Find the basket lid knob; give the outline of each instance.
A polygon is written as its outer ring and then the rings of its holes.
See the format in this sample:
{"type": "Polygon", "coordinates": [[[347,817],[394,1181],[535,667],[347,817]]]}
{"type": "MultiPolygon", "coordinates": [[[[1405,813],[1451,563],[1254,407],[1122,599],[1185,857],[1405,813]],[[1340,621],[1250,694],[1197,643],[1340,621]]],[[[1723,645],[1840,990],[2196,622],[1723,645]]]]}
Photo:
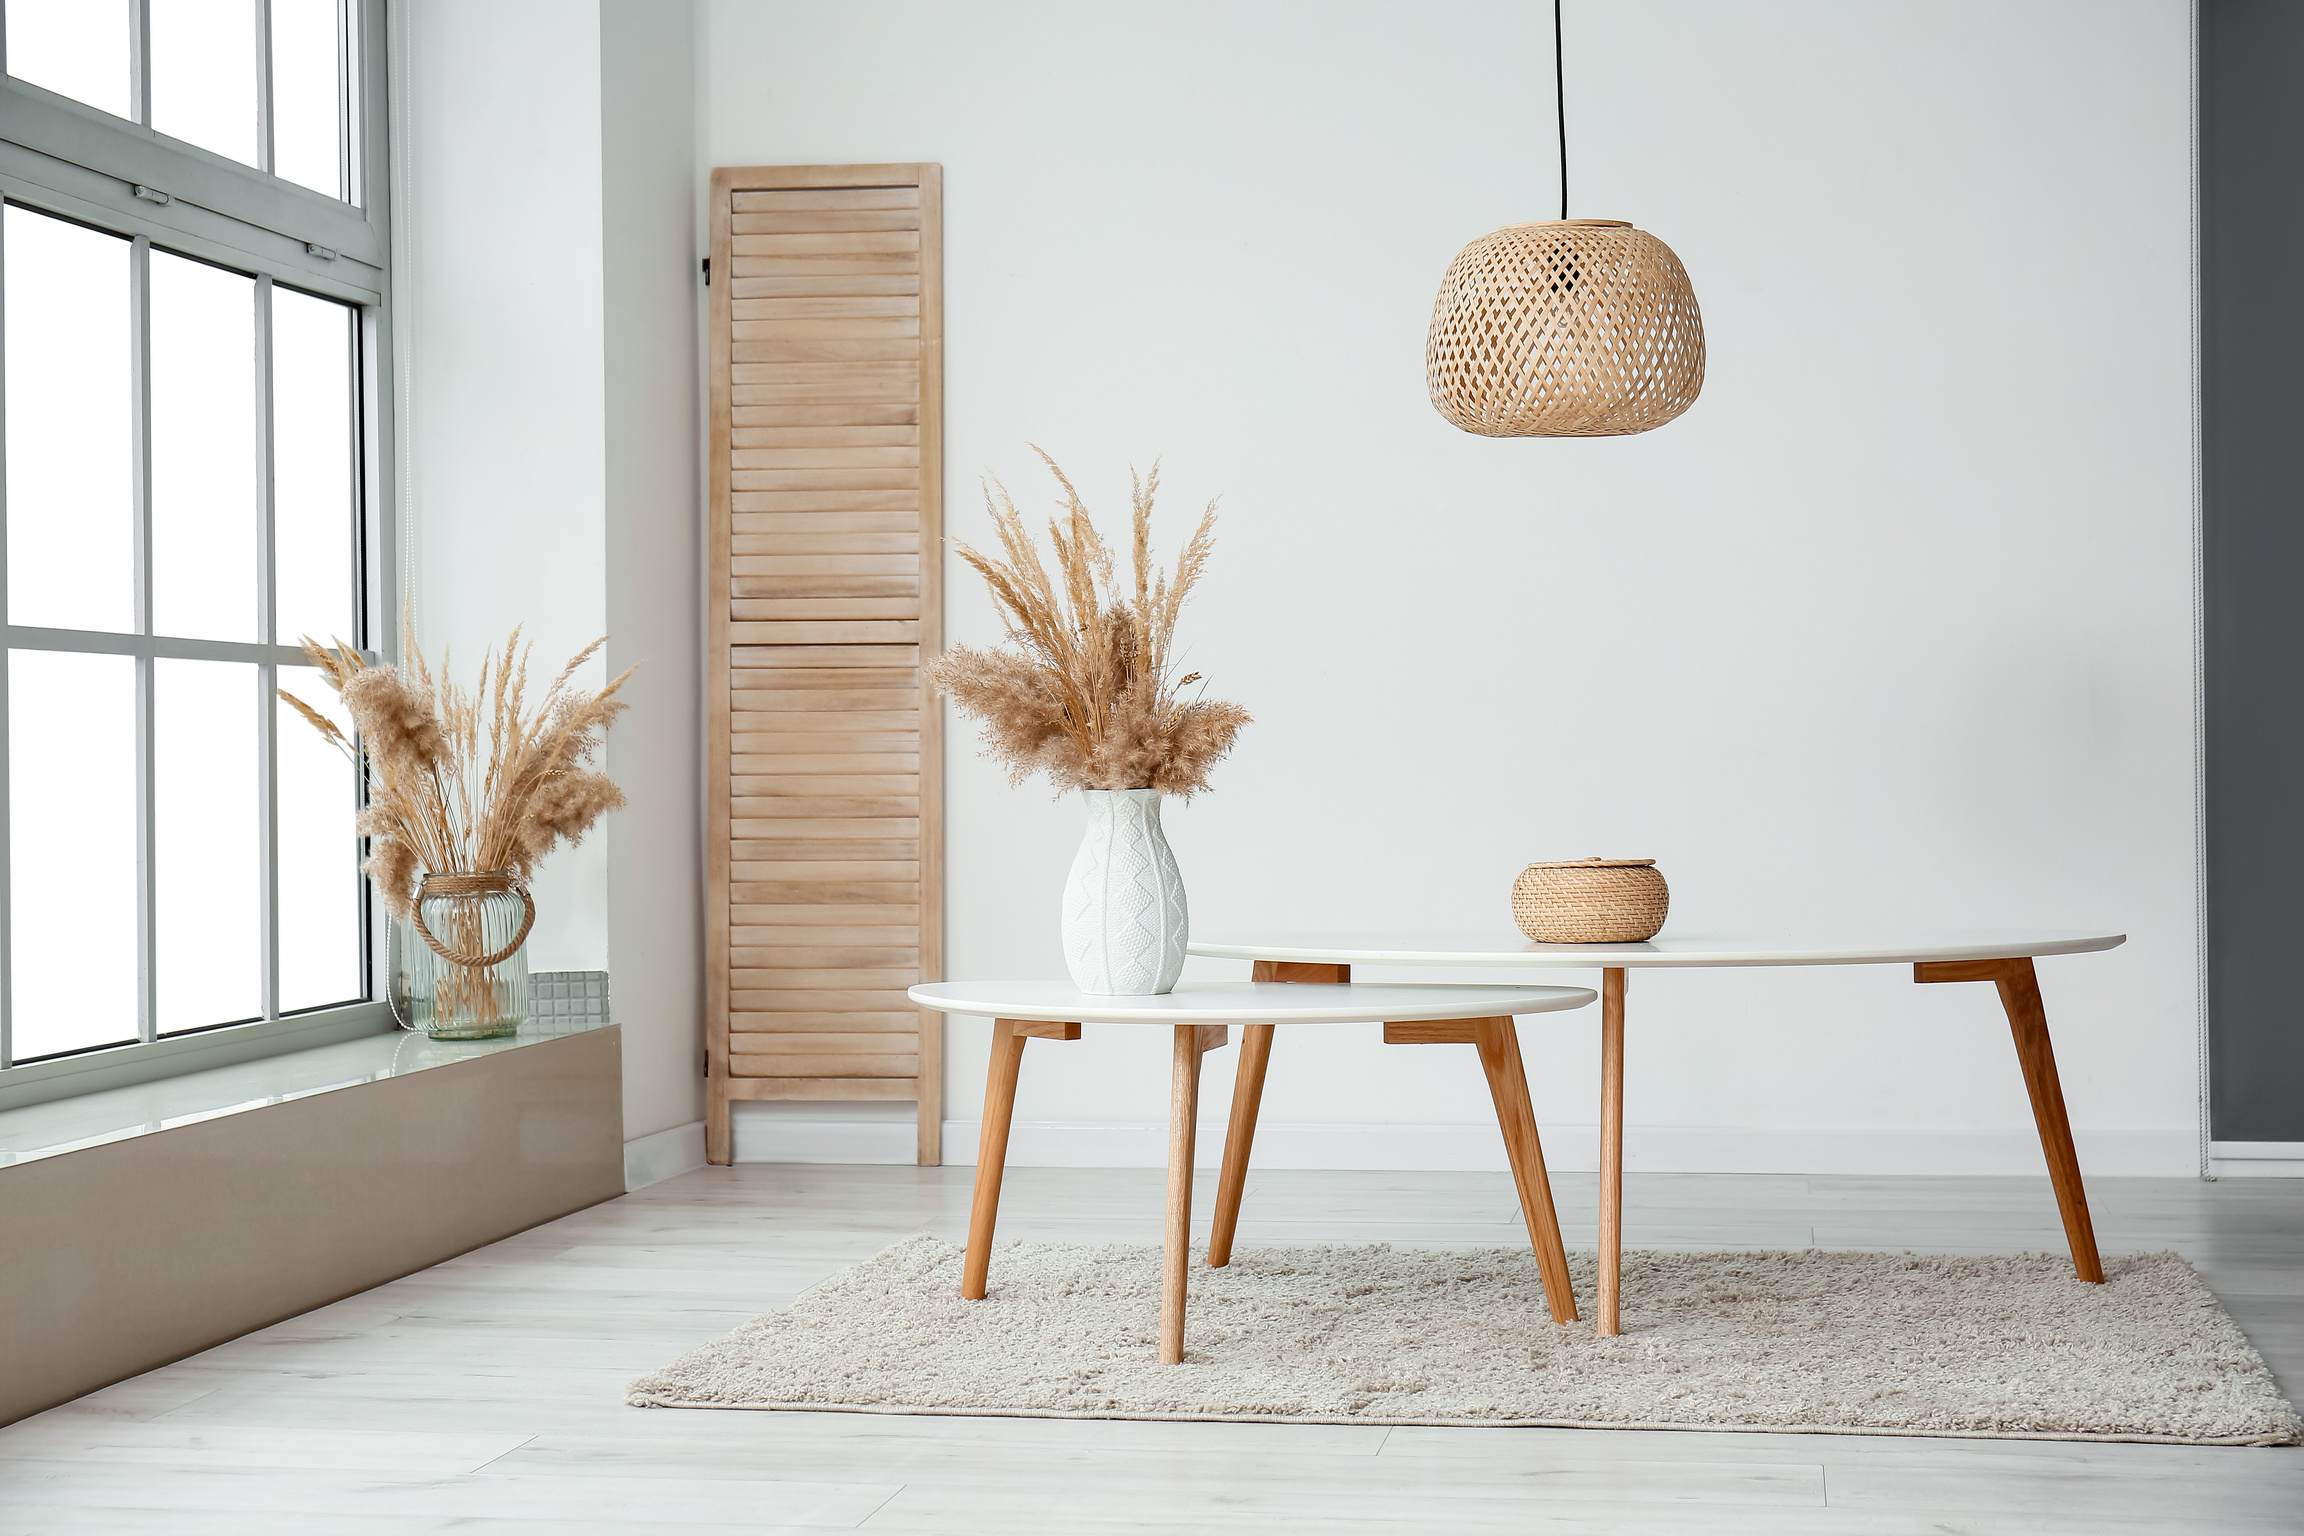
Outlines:
{"type": "Polygon", "coordinates": [[[1657,861],[1652,858],[1608,858],[1600,856],[1590,856],[1582,859],[1532,862],[1528,868],[1588,868],[1653,866],[1657,861]]]}

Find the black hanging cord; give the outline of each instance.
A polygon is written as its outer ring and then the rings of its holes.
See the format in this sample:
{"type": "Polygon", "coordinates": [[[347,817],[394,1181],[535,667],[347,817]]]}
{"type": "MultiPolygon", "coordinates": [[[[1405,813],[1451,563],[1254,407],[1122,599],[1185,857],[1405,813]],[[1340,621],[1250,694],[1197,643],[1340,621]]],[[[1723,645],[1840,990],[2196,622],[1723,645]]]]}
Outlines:
{"type": "Polygon", "coordinates": [[[1559,154],[1561,203],[1560,219],[1564,222],[1568,217],[1568,168],[1565,135],[1564,68],[1562,55],[1561,0],[1554,0],[1555,40],[1555,73],[1558,147],[1559,154]]]}

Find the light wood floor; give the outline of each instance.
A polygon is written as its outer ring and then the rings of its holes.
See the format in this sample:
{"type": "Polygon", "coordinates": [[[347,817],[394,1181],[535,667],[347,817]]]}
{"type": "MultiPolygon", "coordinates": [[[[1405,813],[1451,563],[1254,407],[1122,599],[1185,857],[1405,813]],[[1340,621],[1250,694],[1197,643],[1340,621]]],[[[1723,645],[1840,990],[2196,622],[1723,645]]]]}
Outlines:
{"type": "MultiPolygon", "coordinates": [[[[475,1536],[568,1536],[858,1530],[1165,1536],[1207,1532],[1820,1533],[1843,1536],[2304,1532],[2304,1451],[1759,1434],[1130,1423],[637,1410],[620,1405],[625,1382],[910,1232],[964,1235],[970,1169],[753,1166],[699,1171],[581,1213],[0,1430],[0,1536],[69,1532],[327,1536],[456,1531],[475,1536]]],[[[1842,1247],[1985,1253],[2062,1247],[2046,1180],[1632,1175],[1626,1241],[1639,1247],[1842,1247]]],[[[2294,1393],[2304,1385],[2304,1181],[2102,1180],[2090,1187],[2106,1253],[2175,1248],[2198,1264],[2294,1393]]],[[[1252,1179],[1240,1242],[1374,1241],[1474,1247],[1519,1241],[1516,1202],[1506,1174],[1271,1172],[1252,1179]]],[[[1152,1242],[1159,1239],[1162,1175],[1154,1170],[1012,1170],[1001,1235],[1152,1242]]],[[[1570,1245],[1593,1237],[1593,1177],[1558,1179],[1570,1245]]]]}

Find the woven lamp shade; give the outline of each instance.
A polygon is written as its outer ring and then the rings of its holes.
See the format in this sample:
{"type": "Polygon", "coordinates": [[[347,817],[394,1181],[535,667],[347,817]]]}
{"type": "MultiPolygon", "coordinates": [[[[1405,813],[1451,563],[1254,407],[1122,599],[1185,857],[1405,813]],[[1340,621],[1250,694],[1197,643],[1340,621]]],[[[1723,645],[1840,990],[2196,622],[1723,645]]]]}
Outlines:
{"type": "Polygon", "coordinates": [[[1703,382],[1705,354],[1700,313],[1685,270],[1664,242],[1619,220],[1561,220],[1512,225],[1467,244],[1447,269],[1435,306],[1427,343],[1428,388],[1435,408],[1462,431],[1491,437],[1624,435],[1651,430],[1680,416],[1695,400],[1703,382]]]}

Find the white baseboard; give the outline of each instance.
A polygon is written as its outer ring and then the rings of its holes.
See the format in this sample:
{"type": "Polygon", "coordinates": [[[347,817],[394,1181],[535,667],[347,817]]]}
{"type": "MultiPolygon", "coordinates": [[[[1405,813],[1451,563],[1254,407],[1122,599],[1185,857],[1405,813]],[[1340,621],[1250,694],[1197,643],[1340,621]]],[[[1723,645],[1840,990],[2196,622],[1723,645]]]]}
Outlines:
{"type": "MultiPolygon", "coordinates": [[[[903,1119],[838,1119],[737,1115],[733,1121],[733,1161],[739,1163],[851,1164],[914,1165],[918,1157],[917,1123],[907,1103],[903,1119]]],[[[968,1162],[973,1165],[974,1143],[971,1139],[968,1162]]]]}
{"type": "Polygon", "coordinates": [[[704,1121],[699,1120],[628,1141],[625,1145],[625,1175],[627,1192],[635,1190],[705,1165],[704,1121]]]}
{"type": "Polygon", "coordinates": [[[2304,1177],[2304,1142],[2219,1142],[2211,1141],[2209,1171],[2215,1177],[2304,1177]]]}
{"type": "MultiPolygon", "coordinates": [[[[2041,1175],[2046,1168],[2036,1135],[2029,1127],[1981,1131],[1765,1130],[1701,1127],[1631,1127],[1626,1138],[1626,1169],[1633,1171],[1879,1175],[2041,1175]]],[[[1329,1169],[1503,1171],[1502,1139],[1493,1124],[1365,1124],[1265,1123],[1255,1138],[1255,1164],[1267,1169],[1329,1169]]],[[[915,1158],[914,1128],[909,1120],[740,1121],[735,1155],[740,1162],[910,1164],[915,1158]]],[[[1007,1163],[1017,1167],[1164,1167],[1168,1130],[1164,1123],[1019,1122],[1012,1128],[1007,1163]]],[[[2076,1132],[2082,1170],[2096,1176],[2188,1176],[2197,1170],[2197,1142],[2189,1129],[2076,1132]]],[[[1541,1129],[1549,1167],[1559,1172],[1590,1171],[1597,1167],[1598,1131],[1595,1125],[1547,1125],[1541,1129]]],[[[979,1122],[947,1120],[942,1127],[947,1164],[974,1165],[979,1122]]],[[[1197,1161],[1212,1168],[1220,1159],[1225,1124],[1211,1120],[1199,1128],[1197,1161]]]]}

